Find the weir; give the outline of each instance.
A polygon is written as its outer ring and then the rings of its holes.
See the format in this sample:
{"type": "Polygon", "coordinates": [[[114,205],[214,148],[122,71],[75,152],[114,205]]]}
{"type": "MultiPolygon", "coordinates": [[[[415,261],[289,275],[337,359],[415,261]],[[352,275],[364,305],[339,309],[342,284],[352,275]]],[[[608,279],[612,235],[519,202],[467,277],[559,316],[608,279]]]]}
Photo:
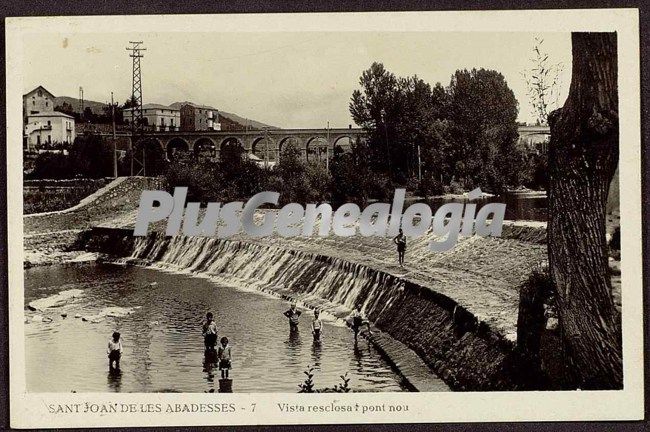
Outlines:
{"type": "Polygon", "coordinates": [[[341,319],[358,305],[376,327],[413,350],[453,390],[506,390],[531,388],[531,381],[536,379],[528,374],[515,349],[515,344],[492,329],[453,299],[427,287],[365,265],[330,256],[237,240],[227,240],[207,237],[165,236],[156,232],[146,237],[134,238],[128,230],[111,230],[106,228],[85,232],[79,239],[81,248],[113,254],[108,260],[115,260],[114,255],[121,255],[120,263],[138,264],[208,276],[222,282],[269,292],[285,298],[295,298],[309,307],[317,307],[341,319]]]}

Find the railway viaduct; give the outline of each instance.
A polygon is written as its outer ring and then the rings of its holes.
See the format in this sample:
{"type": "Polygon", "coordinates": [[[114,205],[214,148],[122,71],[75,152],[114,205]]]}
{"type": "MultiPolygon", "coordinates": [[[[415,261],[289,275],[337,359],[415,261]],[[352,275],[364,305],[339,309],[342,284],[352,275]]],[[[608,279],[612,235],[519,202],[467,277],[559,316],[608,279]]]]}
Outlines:
{"type": "MultiPolygon", "coordinates": [[[[340,146],[344,151],[349,150],[350,144],[356,141],[365,139],[367,133],[361,128],[350,128],[316,129],[279,129],[228,131],[179,131],[147,132],[135,143],[128,143],[137,147],[142,145],[157,146],[166,154],[168,159],[172,159],[174,154],[179,151],[188,151],[197,154],[205,154],[218,159],[222,150],[227,146],[233,144],[240,145],[249,155],[253,155],[262,160],[276,161],[287,144],[298,148],[306,160],[315,160],[324,158],[328,152],[331,157],[334,147],[340,146]]],[[[520,142],[532,145],[545,142],[550,134],[548,126],[520,126],[518,129],[520,142]]],[[[131,136],[127,134],[118,135],[131,141],[131,136]]]]}

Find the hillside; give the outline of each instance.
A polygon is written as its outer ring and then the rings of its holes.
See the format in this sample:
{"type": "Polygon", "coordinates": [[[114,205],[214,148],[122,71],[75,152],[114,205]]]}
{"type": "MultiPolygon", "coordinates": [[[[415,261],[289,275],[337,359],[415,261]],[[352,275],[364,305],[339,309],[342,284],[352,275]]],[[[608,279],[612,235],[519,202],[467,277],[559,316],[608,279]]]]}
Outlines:
{"type": "MultiPolygon", "coordinates": [[[[271,129],[279,129],[278,127],[265,124],[261,122],[251,119],[246,119],[236,114],[219,110],[213,107],[207,107],[216,110],[218,110],[221,117],[229,120],[229,122],[222,122],[230,125],[234,124],[240,127],[229,127],[232,128],[245,128],[248,121],[248,127],[252,129],[262,129],[267,126],[271,129]]],[[[80,112],[80,100],[77,98],[65,96],[55,97],[55,107],[58,106],[63,105],[64,102],[71,105],[75,112],[80,112]]],[[[103,114],[103,108],[107,105],[106,103],[89,100],[84,100],[84,107],[90,107],[90,108],[94,114],[103,114]]],[[[177,102],[170,104],[171,107],[179,109],[183,105],[189,103],[195,105],[199,105],[192,102],[185,101],[183,102],[177,102]]]]}
{"type": "MultiPolygon", "coordinates": [[[[58,106],[63,105],[64,102],[71,105],[75,112],[80,112],[80,100],[76,98],[64,96],[55,97],[54,107],[58,106]]],[[[84,100],[84,107],[90,107],[93,113],[98,115],[103,113],[103,108],[108,104],[100,102],[88,100],[84,100]]]]}
{"type": "Polygon", "coordinates": [[[220,110],[212,106],[201,105],[193,102],[187,101],[181,102],[174,102],[169,106],[179,109],[182,105],[189,104],[200,106],[215,110],[218,110],[221,117],[225,117],[233,122],[245,127],[248,123],[248,127],[252,129],[262,129],[266,127],[273,129],[279,129],[278,127],[265,124],[261,122],[251,119],[247,119],[236,114],[220,110]]]}

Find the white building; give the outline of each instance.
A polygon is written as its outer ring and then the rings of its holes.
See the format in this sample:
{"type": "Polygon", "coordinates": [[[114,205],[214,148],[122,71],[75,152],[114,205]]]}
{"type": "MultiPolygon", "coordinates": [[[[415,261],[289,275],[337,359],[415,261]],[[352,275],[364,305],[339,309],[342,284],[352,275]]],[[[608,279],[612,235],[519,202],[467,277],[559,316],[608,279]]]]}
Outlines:
{"type": "Polygon", "coordinates": [[[32,151],[36,150],[38,146],[46,147],[47,144],[62,143],[73,143],[75,138],[75,121],[74,117],[68,115],[57,111],[43,112],[28,115],[24,133],[25,133],[27,150],[32,151]]]}
{"type": "Polygon", "coordinates": [[[23,95],[23,118],[25,122],[28,116],[44,112],[54,112],[55,96],[42,86],[39,86],[23,95]]]}
{"type": "MultiPolygon", "coordinates": [[[[150,103],[142,105],[142,113],[147,125],[156,131],[178,131],[181,123],[181,119],[180,110],[172,107],[163,105],[150,103]]],[[[124,119],[129,122],[131,121],[133,108],[124,109],[124,119]]]]}

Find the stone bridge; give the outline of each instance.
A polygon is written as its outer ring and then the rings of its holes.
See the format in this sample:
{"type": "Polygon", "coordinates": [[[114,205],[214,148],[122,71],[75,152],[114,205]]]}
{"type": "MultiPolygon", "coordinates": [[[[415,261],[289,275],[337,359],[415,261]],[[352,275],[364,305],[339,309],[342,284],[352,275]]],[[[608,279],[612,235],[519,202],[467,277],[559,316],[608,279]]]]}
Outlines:
{"type": "Polygon", "coordinates": [[[525,125],[518,127],[519,143],[526,146],[530,150],[545,154],[548,149],[548,141],[550,137],[550,130],[549,126],[529,126],[525,125]]]}
{"type": "Polygon", "coordinates": [[[178,151],[189,151],[198,154],[210,155],[218,159],[222,150],[228,145],[239,144],[247,153],[255,156],[262,160],[276,161],[283,150],[288,144],[298,149],[307,160],[313,160],[325,158],[327,154],[332,155],[334,147],[340,147],[345,151],[349,150],[351,143],[366,136],[366,132],[360,128],[335,128],[331,129],[279,129],[236,131],[180,131],[148,132],[136,143],[136,147],[143,144],[149,145],[156,144],[164,151],[169,159],[173,158],[173,154],[178,151]]]}
{"type": "MultiPolygon", "coordinates": [[[[141,145],[156,146],[162,150],[168,159],[173,159],[174,152],[183,151],[189,151],[218,159],[222,150],[228,145],[239,144],[249,155],[253,155],[261,160],[275,162],[285,147],[291,145],[299,149],[303,157],[308,160],[323,160],[327,157],[332,155],[334,148],[339,147],[344,151],[349,151],[351,143],[366,137],[366,132],[361,128],[350,128],[316,129],[282,129],[227,131],[178,131],[148,132],[134,145],[139,148],[141,145]]],[[[550,132],[548,126],[519,126],[518,130],[520,142],[538,151],[544,151],[540,146],[544,147],[550,132]]],[[[121,137],[131,140],[130,135],[120,133],[121,137]]]]}

